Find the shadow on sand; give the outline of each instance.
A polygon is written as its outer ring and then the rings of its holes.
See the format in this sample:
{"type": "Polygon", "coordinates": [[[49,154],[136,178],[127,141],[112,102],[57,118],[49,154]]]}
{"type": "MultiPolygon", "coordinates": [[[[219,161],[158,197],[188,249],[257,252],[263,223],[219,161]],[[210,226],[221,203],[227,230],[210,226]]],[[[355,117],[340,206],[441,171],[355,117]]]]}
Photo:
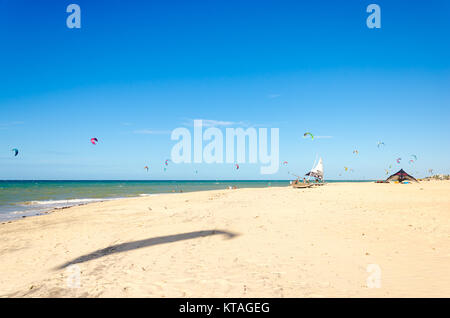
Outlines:
{"type": "Polygon", "coordinates": [[[119,244],[110,246],[79,257],[56,268],[56,270],[64,269],[64,268],[74,264],[78,264],[113,254],[156,245],[169,243],[203,237],[215,235],[225,235],[227,239],[231,239],[238,235],[234,233],[225,231],[217,230],[205,230],[203,231],[198,231],[180,234],[156,237],[143,240],[136,241],[119,244]]]}

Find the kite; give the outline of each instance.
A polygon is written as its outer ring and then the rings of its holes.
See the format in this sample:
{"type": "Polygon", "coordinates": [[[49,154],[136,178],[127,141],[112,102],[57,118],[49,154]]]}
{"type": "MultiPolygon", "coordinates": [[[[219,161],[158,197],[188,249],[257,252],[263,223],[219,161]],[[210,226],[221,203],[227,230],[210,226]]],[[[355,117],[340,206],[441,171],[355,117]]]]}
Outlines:
{"type": "Polygon", "coordinates": [[[402,182],[406,180],[417,182],[418,182],[415,178],[406,173],[403,169],[400,169],[398,172],[392,175],[385,180],[388,182],[393,181],[402,182]]]}
{"type": "Polygon", "coordinates": [[[93,145],[97,145],[95,144],[98,143],[98,139],[96,138],[91,138],[90,140],[93,145]]]}
{"type": "Polygon", "coordinates": [[[283,164],[285,166],[289,163],[286,161],[284,161],[283,164]]]}
{"type": "Polygon", "coordinates": [[[417,160],[417,156],[415,155],[411,155],[411,157],[413,157],[416,162],[417,160]]]}
{"type": "Polygon", "coordinates": [[[347,171],[348,171],[348,167],[344,167],[344,170],[347,171]]]}
{"type": "Polygon", "coordinates": [[[235,166],[237,171],[239,168],[239,164],[236,163],[235,166]]]}
{"type": "Polygon", "coordinates": [[[378,149],[382,144],[384,146],[385,145],[384,142],[379,141],[377,144],[378,149]]]}
{"type": "Polygon", "coordinates": [[[354,154],[359,154],[358,150],[354,150],[353,153],[354,154]]]}
{"type": "Polygon", "coordinates": [[[396,160],[398,164],[400,164],[401,158],[397,158],[396,160]]]}
{"type": "Polygon", "coordinates": [[[172,160],[169,159],[166,159],[165,161],[165,165],[168,166],[168,162],[172,160]]]}
{"type": "Polygon", "coordinates": [[[13,147],[12,152],[14,152],[14,156],[17,156],[19,152],[20,151],[16,148],[14,148],[13,147]]]}
{"type": "Polygon", "coordinates": [[[414,163],[414,160],[409,160],[409,164],[414,163]]]}
{"type": "Polygon", "coordinates": [[[311,140],[314,140],[314,136],[309,132],[305,132],[304,135],[305,138],[308,134],[309,135],[311,136],[311,140]]]}
{"type": "Polygon", "coordinates": [[[143,168],[147,170],[148,173],[149,168],[150,167],[146,166],[143,168]]]}

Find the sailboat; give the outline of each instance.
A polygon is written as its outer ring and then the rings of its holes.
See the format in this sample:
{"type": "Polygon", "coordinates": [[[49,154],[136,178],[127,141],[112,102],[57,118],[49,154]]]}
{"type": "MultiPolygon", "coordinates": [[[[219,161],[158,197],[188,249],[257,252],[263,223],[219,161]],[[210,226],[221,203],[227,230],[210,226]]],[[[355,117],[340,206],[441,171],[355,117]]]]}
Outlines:
{"type": "Polygon", "coordinates": [[[322,158],[320,158],[318,162],[312,170],[304,175],[315,178],[322,182],[323,182],[324,176],[324,171],[322,158]]]}
{"type": "Polygon", "coordinates": [[[295,175],[298,179],[292,182],[292,186],[295,188],[309,188],[313,186],[320,186],[326,184],[323,182],[324,178],[324,174],[323,161],[321,157],[318,162],[314,162],[313,168],[308,173],[304,174],[309,177],[307,181],[300,182],[300,177],[296,175],[295,175]],[[310,182],[311,177],[315,178],[319,182],[314,183],[310,182]]]}
{"type": "Polygon", "coordinates": [[[319,159],[319,160],[308,173],[304,174],[309,177],[307,182],[312,185],[315,186],[322,186],[325,184],[324,181],[324,171],[322,158],[319,159]],[[311,178],[315,178],[316,182],[310,183],[311,179],[311,178]]]}

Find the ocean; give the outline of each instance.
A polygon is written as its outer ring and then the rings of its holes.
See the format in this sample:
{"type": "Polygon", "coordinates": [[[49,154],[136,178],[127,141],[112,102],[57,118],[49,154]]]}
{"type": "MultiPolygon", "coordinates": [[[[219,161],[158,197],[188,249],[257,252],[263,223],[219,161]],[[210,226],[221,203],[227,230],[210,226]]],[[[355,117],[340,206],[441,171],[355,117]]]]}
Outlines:
{"type": "Polygon", "coordinates": [[[162,193],[201,191],[205,190],[226,189],[230,187],[244,188],[289,186],[290,180],[284,180],[251,181],[234,180],[222,181],[206,180],[204,181],[0,181],[0,221],[4,221],[42,214],[55,208],[62,208],[94,202],[118,199],[122,198],[155,195],[162,193]]]}
{"type": "Polygon", "coordinates": [[[202,191],[202,190],[225,189],[231,186],[242,188],[276,186],[288,186],[290,181],[211,181],[206,181],[0,181],[0,221],[3,221],[36,215],[57,208],[67,207],[99,201],[112,200],[122,198],[155,195],[162,193],[202,191]]]}

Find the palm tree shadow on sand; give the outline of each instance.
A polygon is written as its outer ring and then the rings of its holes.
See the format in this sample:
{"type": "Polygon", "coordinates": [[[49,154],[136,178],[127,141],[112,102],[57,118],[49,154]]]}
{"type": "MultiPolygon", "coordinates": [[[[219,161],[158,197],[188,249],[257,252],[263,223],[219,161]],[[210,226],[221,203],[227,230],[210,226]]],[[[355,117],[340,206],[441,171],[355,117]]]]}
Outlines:
{"type": "Polygon", "coordinates": [[[179,241],[186,240],[215,235],[224,235],[227,239],[231,239],[237,236],[238,234],[226,231],[216,230],[205,230],[201,231],[197,231],[173,235],[163,236],[119,244],[110,246],[79,257],[54,269],[58,270],[63,269],[71,265],[82,263],[116,253],[120,253],[136,249],[162,244],[171,243],[179,241]]]}

